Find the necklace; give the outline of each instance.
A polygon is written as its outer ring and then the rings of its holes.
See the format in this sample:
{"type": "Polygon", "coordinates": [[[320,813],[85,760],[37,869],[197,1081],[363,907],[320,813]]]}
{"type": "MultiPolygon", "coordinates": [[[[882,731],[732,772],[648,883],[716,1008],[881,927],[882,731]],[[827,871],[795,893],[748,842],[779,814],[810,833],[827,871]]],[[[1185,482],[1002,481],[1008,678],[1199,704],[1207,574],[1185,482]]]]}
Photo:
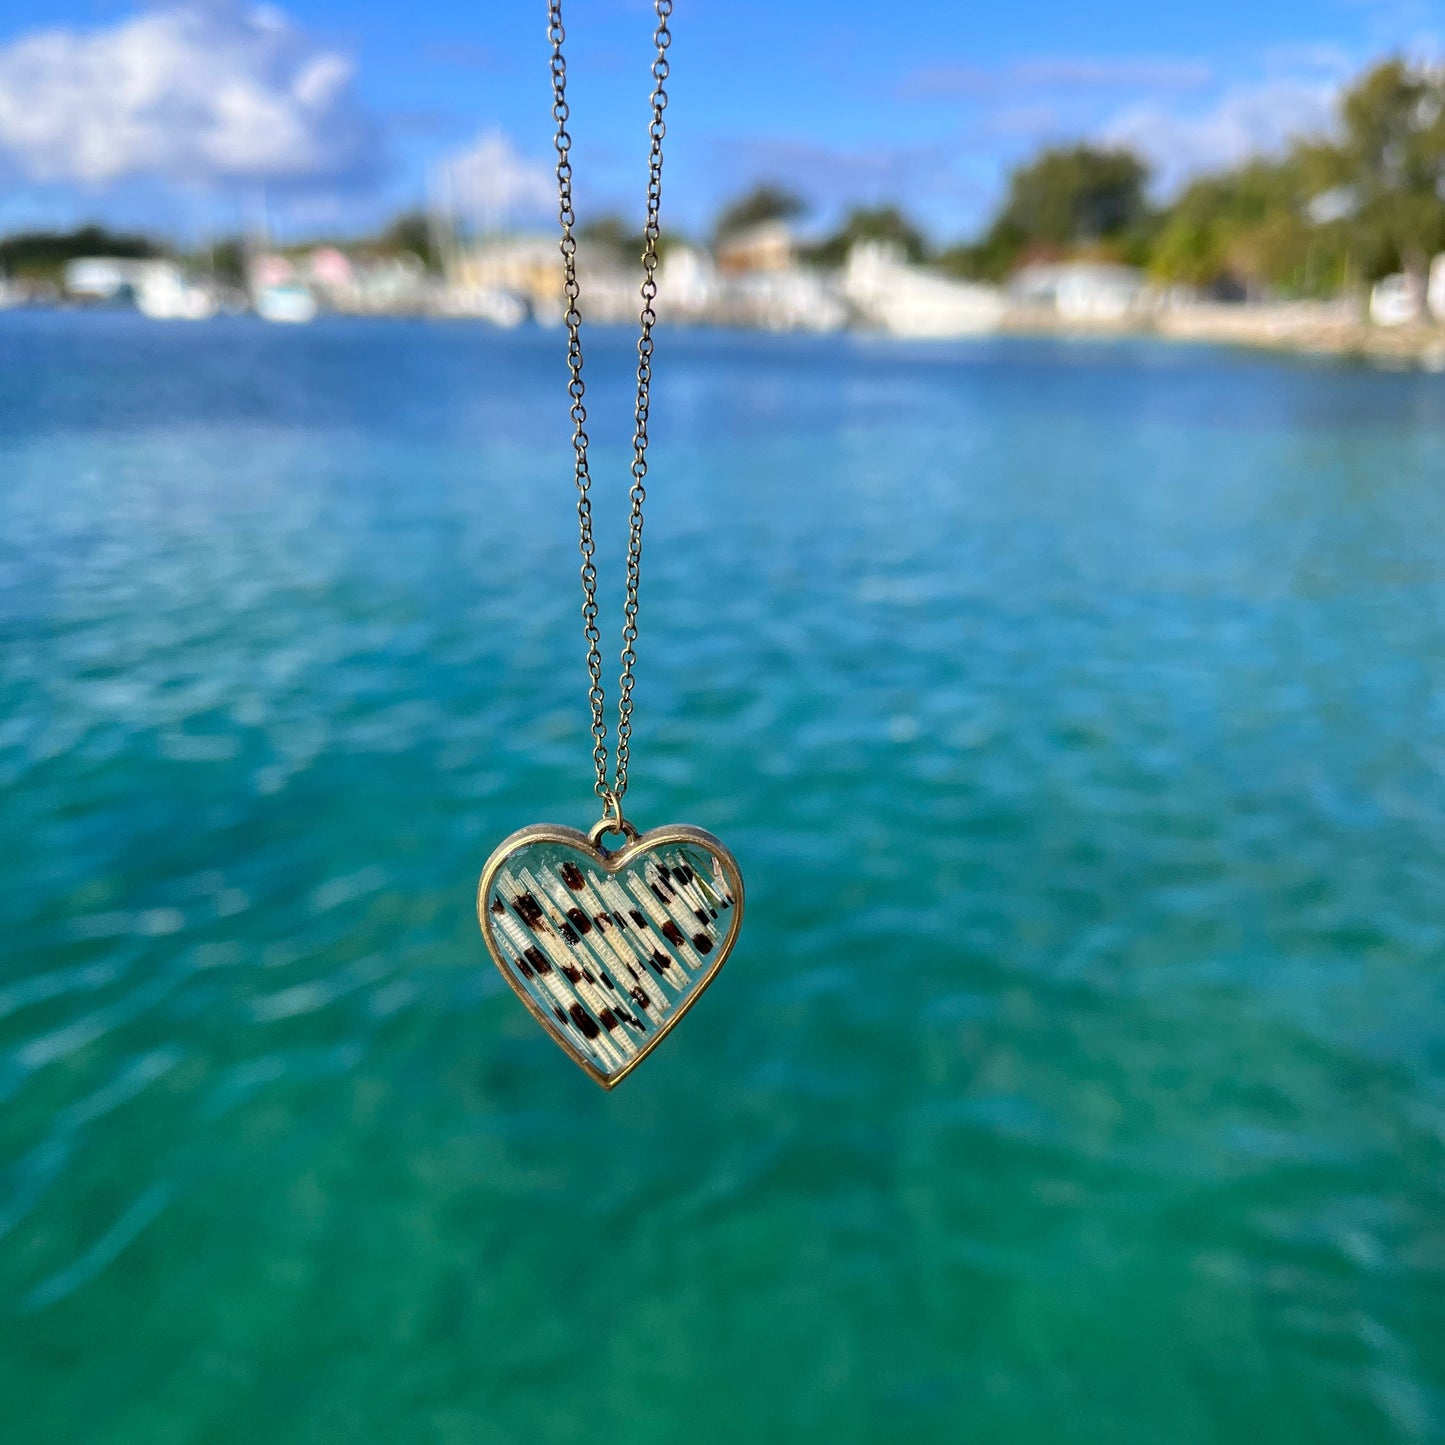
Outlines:
{"type": "Polygon", "coordinates": [[[562,0],[549,0],[549,31],[571,416],[595,778],[594,791],[603,803],[603,817],[587,832],[552,823],[525,827],[496,847],[480,875],[477,906],[484,941],[501,974],[539,1024],[592,1079],[609,1090],[647,1056],[691,1008],[726,961],[739,931],[745,897],[737,862],[720,840],[702,829],[678,824],[639,833],[622,813],[630,759],[651,374],[668,55],[673,0],[657,0],[648,179],[625,596],[615,753],[611,777],[600,646],[576,254],[562,0]]]}

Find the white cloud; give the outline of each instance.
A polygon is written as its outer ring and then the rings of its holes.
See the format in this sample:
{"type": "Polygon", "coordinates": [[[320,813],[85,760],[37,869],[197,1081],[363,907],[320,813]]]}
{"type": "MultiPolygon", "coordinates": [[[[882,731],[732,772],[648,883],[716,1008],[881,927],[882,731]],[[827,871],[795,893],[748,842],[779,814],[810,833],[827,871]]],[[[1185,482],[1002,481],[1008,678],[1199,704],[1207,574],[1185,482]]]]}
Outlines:
{"type": "Polygon", "coordinates": [[[1063,134],[1064,128],[1058,109],[1052,105],[1040,103],[1000,107],[987,113],[978,123],[979,132],[990,137],[1024,140],[1035,143],[1063,134]]]}
{"type": "Polygon", "coordinates": [[[442,177],[446,190],[446,204],[456,215],[494,229],[555,214],[557,202],[555,174],[549,165],[524,158],[504,131],[493,129],[478,137],[474,144],[443,162],[442,177]]]}
{"type": "Polygon", "coordinates": [[[912,145],[881,142],[872,145],[848,146],[777,136],[739,138],[714,142],[711,171],[731,191],[741,190],[761,179],[798,191],[806,200],[827,206],[855,202],[873,203],[920,195],[949,184],[948,165],[954,149],[941,140],[912,145]]]}
{"type": "Polygon", "coordinates": [[[1367,56],[1330,41],[1282,43],[1265,49],[1262,58],[1268,73],[1302,76],[1312,74],[1343,81],[1359,73],[1368,62],[1367,56]]]}
{"type": "Polygon", "coordinates": [[[1021,90],[1041,90],[1055,93],[1122,90],[1175,91],[1196,90],[1211,83],[1215,71],[1204,60],[1145,57],[1037,56],[992,69],[972,64],[930,64],[906,74],[899,90],[908,99],[983,98],[1014,94],[1021,90]]]}
{"type": "Polygon", "coordinates": [[[183,182],[261,181],[311,183],[355,177],[373,169],[377,130],[354,95],[350,57],[320,45],[281,11],[236,0],[185,0],[145,10],[112,26],[83,30],[56,28],[26,34],[0,48],[0,161],[31,181],[102,186],[131,177],[183,182]]]}
{"type": "Polygon", "coordinates": [[[1018,83],[1040,87],[1090,89],[1132,88],[1170,90],[1191,90],[1207,85],[1214,77],[1213,67],[1205,61],[1138,58],[1047,57],[1018,63],[1011,71],[1011,79],[1018,83]]]}
{"type": "Polygon", "coordinates": [[[1283,77],[1227,90],[1209,107],[1183,113],[1152,103],[1127,108],[1102,128],[1101,140],[1132,149],[1152,162],[1160,188],[1168,193],[1192,174],[1234,166],[1256,155],[1277,154],[1298,137],[1326,132],[1332,123],[1339,91],[1332,81],[1283,77]]]}

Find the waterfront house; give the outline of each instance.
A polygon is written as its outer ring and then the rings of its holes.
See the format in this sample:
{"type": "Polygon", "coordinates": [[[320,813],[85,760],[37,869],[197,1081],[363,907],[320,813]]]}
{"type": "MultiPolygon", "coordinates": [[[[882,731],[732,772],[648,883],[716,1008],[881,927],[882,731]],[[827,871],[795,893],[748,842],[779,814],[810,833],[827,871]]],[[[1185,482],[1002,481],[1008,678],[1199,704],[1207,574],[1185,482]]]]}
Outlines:
{"type": "Polygon", "coordinates": [[[717,268],[725,277],[761,272],[782,272],[793,268],[796,256],[796,247],[791,227],[781,220],[772,220],[748,227],[721,240],[716,249],[717,268]]]}
{"type": "Polygon", "coordinates": [[[1005,298],[997,287],[958,280],[905,262],[901,249],[889,243],[865,242],[851,248],[843,278],[843,294],[862,320],[896,335],[910,337],[944,337],[983,334],[997,330],[1004,319],[1005,298]]]}
{"type": "Polygon", "coordinates": [[[1445,252],[1435,257],[1430,270],[1427,289],[1427,304],[1430,315],[1437,321],[1445,324],[1445,252]]]}
{"type": "Polygon", "coordinates": [[[1026,265],[1012,276],[1007,286],[1011,297],[1021,305],[1050,308],[1063,320],[1084,323],[1115,322],[1123,320],[1142,302],[1146,287],[1143,273],[1131,267],[1086,261],[1026,265]]]}
{"type": "Polygon", "coordinates": [[[66,294],[76,299],[94,302],[131,302],[150,276],[162,264],[153,260],[107,257],[84,257],[71,260],[65,266],[63,280],[66,294]]]}
{"type": "Polygon", "coordinates": [[[491,235],[458,249],[447,267],[447,289],[463,296],[485,297],[510,296],[524,302],[538,320],[559,322],[563,314],[563,278],[556,237],[549,235],[491,235]]]}
{"type": "Polygon", "coordinates": [[[1406,272],[1385,277],[1375,285],[1371,292],[1369,307],[1370,320],[1379,326],[1390,327],[1405,326],[1423,319],[1426,305],[1426,291],[1418,277],[1406,272]]]}

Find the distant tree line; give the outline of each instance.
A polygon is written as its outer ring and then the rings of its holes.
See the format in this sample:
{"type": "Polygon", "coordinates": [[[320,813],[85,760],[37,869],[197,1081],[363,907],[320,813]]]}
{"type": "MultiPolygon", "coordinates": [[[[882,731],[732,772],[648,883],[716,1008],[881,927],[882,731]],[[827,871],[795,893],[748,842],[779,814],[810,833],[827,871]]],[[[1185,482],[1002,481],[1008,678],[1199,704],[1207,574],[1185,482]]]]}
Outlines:
{"type": "MultiPolygon", "coordinates": [[[[177,257],[199,271],[213,274],[225,282],[239,283],[244,277],[247,244],[241,236],[220,237],[199,252],[187,253],[166,241],[142,234],[113,231],[93,222],[68,231],[31,231],[0,238],[0,279],[58,282],[68,261],[100,256],[130,259],[177,257]]],[[[383,257],[410,252],[435,269],[441,259],[434,254],[431,230],[425,213],[409,212],[396,217],[378,234],[364,239],[310,240],[302,247],[283,246],[283,250],[302,249],[329,243],[383,257]]]]}
{"type": "MultiPolygon", "coordinates": [[[[1331,295],[1402,269],[1422,276],[1433,256],[1445,250],[1445,70],[1394,59],[1375,66],[1343,93],[1334,135],[1299,139],[1282,157],[1252,159],[1235,168],[1199,177],[1168,202],[1150,200],[1150,169],[1143,159],[1125,150],[1082,144],[1047,149],[1012,172],[1003,201],[980,237],[930,255],[923,232],[895,207],[855,208],[836,231],[808,252],[820,264],[839,263],[857,240],[891,240],[911,259],[930,259],[959,276],[997,281],[1029,261],[1087,258],[1142,266],[1155,280],[1223,291],[1261,291],[1300,296],[1331,295]]],[[[793,219],[802,209],[795,196],[764,186],[726,209],[716,225],[719,238],[760,221],[793,219]]]]}
{"type": "Polygon", "coordinates": [[[55,279],[68,261],[88,256],[109,256],[130,259],[145,259],[165,254],[163,244],[143,235],[113,232],[93,223],[68,232],[35,231],[19,233],[0,239],[0,276],[33,279],[55,279]]]}

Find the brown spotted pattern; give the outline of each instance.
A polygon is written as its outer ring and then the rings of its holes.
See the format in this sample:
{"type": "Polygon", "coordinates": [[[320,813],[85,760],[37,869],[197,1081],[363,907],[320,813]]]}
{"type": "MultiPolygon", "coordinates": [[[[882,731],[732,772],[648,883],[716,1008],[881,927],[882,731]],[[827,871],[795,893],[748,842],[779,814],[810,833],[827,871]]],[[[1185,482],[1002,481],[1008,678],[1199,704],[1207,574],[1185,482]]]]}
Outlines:
{"type": "Polygon", "coordinates": [[[520,847],[495,874],[486,903],[499,951],[516,979],[574,1047],[606,1076],[622,1071],[647,1045],[710,968],[711,956],[729,930],[733,901],[721,866],[705,848],[688,841],[651,850],[614,874],[564,843],[541,842],[520,847]]]}

